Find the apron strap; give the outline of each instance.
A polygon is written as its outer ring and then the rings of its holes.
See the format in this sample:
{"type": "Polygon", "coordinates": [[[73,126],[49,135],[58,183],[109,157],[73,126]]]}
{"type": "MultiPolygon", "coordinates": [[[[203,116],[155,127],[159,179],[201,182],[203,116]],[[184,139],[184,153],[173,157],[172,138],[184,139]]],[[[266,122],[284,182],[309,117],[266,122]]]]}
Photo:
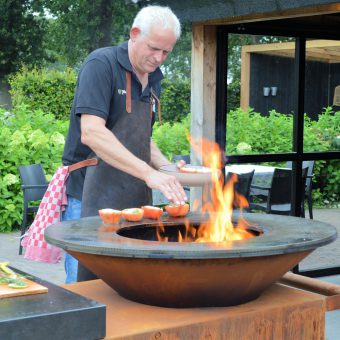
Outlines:
{"type": "Polygon", "coordinates": [[[90,158],[92,159],[88,159],[81,161],[78,162],[68,166],[68,171],[69,173],[73,171],[77,170],[84,167],[97,165],[98,163],[98,159],[96,158],[90,158]]]}
{"type": "Polygon", "coordinates": [[[126,71],[126,111],[129,113],[131,113],[132,109],[131,111],[131,73],[126,71]]]}
{"type": "MultiPolygon", "coordinates": [[[[158,120],[159,118],[160,125],[162,125],[161,107],[160,101],[159,99],[154,92],[152,88],[151,89],[151,94],[154,100],[156,100],[157,104],[158,120]]],[[[152,112],[152,107],[151,110],[152,112]]]]}

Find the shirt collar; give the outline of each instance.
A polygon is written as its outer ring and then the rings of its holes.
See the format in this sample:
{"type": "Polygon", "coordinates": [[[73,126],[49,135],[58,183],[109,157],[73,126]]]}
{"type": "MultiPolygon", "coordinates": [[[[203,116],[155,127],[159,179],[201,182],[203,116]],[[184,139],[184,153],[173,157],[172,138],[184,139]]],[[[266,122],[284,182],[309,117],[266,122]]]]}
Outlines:
{"type": "MultiPolygon", "coordinates": [[[[126,41],[121,44],[117,46],[117,57],[118,61],[123,68],[130,72],[133,72],[131,63],[130,62],[128,54],[128,41],[126,41]]],[[[157,67],[155,71],[149,74],[149,82],[152,84],[156,83],[162,80],[164,76],[163,75],[159,67],[157,67]]]]}

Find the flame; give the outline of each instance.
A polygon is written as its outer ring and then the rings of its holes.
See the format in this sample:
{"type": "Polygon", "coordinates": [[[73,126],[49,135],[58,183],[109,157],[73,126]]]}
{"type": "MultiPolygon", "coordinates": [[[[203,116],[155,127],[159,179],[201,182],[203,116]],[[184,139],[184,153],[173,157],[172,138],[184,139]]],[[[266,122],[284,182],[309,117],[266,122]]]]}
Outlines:
{"type": "MultiPolygon", "coordinates": [[[[211,169],[212,186],[210,190],[211,200],[204,204],[202,208],[202,213],[207,213],[209,216],[209,223],[200,226],[199,230],[203,230],[202,236],[197,239],[197,242],[221,242],[235,240],[240,240],[246,238],[255,237],[245,229],[249,225],[242,216],[242,209],[249,206],[245,197],[234,191],[234,185],[237,181],[237,177],[234,173],[227,183],[223,186],[223,177],[221,174],[221,169],[224,165],[222,161],[222,153],[218,144],[205,139],[199,143],[203,152],[203,164],[211,169]],[[233,206],[240,208],[241,215],[236,226],[233,225],[232,218],[233,206]]],[[[198,143],[194,141],[191,143],[195,151],[199,151],[197,148],[198,143]]]]}
{"type": "MultiPolygon", "coordinates": [[[[203,164],[211,169],[211,175],[212,183],[210,187],[210,198],[205,197],[205,202],[201,208],[201,213],[208,216],[208,219],[197,228],[189,224],[188,218],[185,223],[185,236],[178,232],[178,242],[223,242],[255,237],[246,229],[249,225],[242,216],[242,209],[249,206],[245,197],[234,191],[234,185],[237,180],[237,176],[233,174],[228,182],[224,186],[223,179],[221,170],[224,165],[222,159],[222,153],[218,144],[205,139],[195,140],[189,137],[191,145],[198,155],[202,149],[203,155],[203,164]],[[233,225],[232,218],[233,206],[240,208],[240,216],[236,226],[233,225]]],[[[198,201],[193,203],[192,211],[198,211],[199,207],[198,201]]],[[[164,240],[163,236],[157,240],[164,240]]],[[[164,226],[161,232],[164,233],[164,226]]]]}

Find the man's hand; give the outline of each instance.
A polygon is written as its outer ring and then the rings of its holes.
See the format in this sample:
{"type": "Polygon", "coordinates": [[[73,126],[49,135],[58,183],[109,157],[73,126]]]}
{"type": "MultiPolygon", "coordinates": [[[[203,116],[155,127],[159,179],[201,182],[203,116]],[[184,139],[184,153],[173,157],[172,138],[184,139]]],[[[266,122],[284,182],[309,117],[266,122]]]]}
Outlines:
{"type": "Polygon", "coordinates": [[[160,190],[167,199],[178,205],[184,204],[187,199],[185,192],[182,186],[177,179],[173,176],[165,174],[155,170],[154,170],[148,174],[145,179],[146,184],[152,189],[160,190]]]}

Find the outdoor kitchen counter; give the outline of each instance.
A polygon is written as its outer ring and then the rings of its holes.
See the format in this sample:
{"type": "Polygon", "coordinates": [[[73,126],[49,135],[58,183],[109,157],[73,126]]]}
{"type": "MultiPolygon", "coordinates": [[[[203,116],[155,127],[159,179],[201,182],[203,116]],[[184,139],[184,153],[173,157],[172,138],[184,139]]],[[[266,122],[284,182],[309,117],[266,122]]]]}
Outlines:
{"type": "Polygon", "coordinates": [[[208,308],[189,308],[181,309],[157,307],[136,303],[119,296],[116,292],[101,280],[95,280],[65,285],[63,287],[71,291],[100,302],[107,306],[106,321],[106,339],[222,339],[234,340],[251,339],[259,339],[263,340],[270,339],[280,340],[293,339],[324,339],[325,324],[326,301],[324,296],[300,290],[280,284],[274,284],[258,298],[245,304],[230,307],[208,308]]]}
{"type": "MultiPolygon", "coordinates": [[[[87,340],[91,340],[95,338],[102,338],[105,334],[105,305],[81,296],[63,288],[33,276],[29,275],[29,279],[43,286],[48,288],[48,292],[37,294],[18,296],[0,298],[0,340],[47,340],[87,340]]],[[[12,268],[18,273],[28,276],[28,274],[12,268]]]]}

